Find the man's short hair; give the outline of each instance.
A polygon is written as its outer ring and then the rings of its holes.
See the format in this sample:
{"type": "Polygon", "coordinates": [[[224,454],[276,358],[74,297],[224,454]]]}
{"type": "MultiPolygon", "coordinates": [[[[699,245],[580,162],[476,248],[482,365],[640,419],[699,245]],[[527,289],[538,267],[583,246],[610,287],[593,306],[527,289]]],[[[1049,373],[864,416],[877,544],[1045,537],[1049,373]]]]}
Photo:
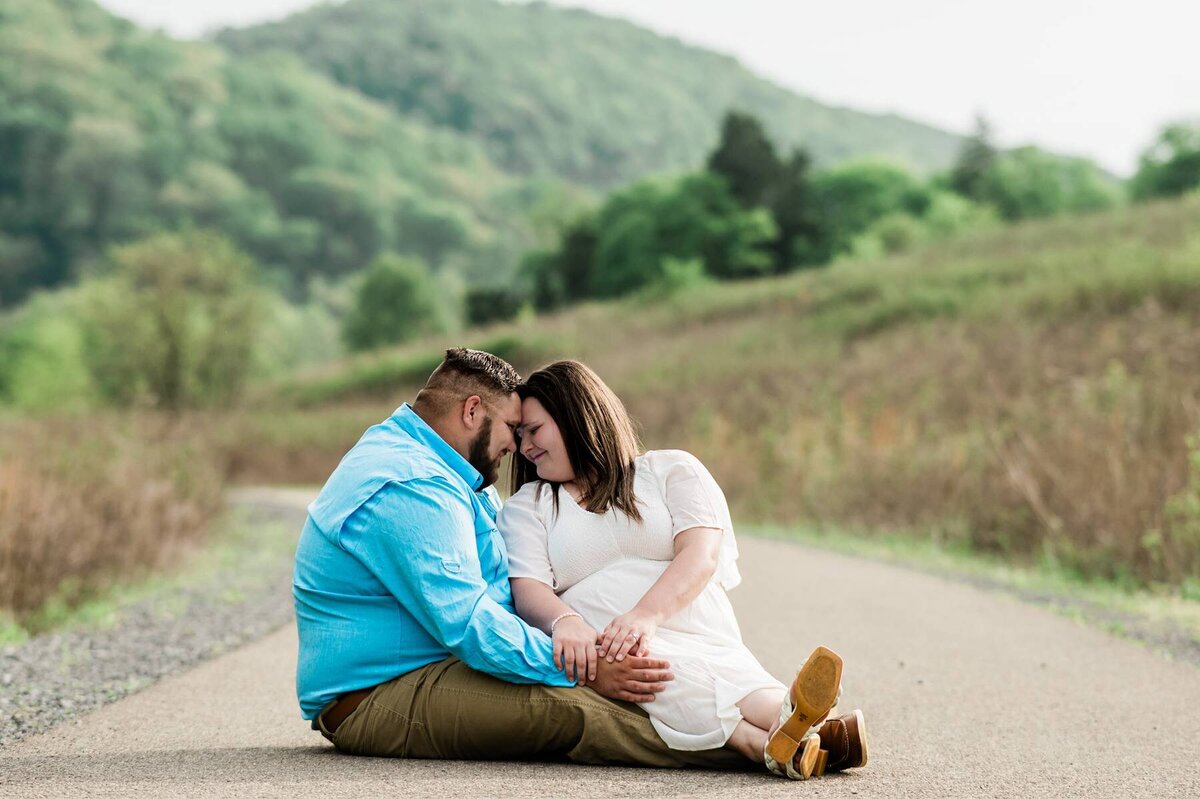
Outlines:
{"type": "Polygon", "coordinates": [[[451,348],[446,351],[443,361],[433,372],[417,396],[413,406],[428,418],[439,418],[472,395],[477,395],[486,401],[500,400],[513,393],[521,382],[521,377],[512,365],[497,356],[486,352],[461,348],[451,348]]]}

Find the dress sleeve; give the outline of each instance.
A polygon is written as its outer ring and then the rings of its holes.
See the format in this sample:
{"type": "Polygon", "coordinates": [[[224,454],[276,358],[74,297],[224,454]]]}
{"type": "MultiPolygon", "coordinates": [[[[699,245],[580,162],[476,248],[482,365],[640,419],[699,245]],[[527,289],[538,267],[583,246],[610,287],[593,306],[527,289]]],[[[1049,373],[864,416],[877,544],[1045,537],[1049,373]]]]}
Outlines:
{"type": "Polygon", "coordinates": [[[503,538],[508,552],[509,579],[519,577],[536,579],[557,592],[557,582],[550,563],[548,551],[548,530],[538,509],[537,492],[538,483],[527,483],[503,505],[497,518],[497,527],[503,538]]]}
{"type": "Polygon", "coordinates": [[[724,530],[717,572],[714,577],[724,588],[729,589],[741,582],[736,565],[738,553],[731,516],[725,496],[713,477],[700,461],[689,453],[677,450],[662,450],[653,453],[652,467],[661,490],[672,520],[672,537],[697,526],[724,530]]]}

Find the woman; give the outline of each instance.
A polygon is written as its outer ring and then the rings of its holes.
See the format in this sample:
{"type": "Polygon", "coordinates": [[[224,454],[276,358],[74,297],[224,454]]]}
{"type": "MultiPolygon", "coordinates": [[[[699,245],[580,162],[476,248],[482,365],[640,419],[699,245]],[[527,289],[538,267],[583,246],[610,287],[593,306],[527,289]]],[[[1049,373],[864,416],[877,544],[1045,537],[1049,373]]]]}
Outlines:
{"type": "MultiPolygon", "coordinates": [[[[670,662],[676,679],[654,701],[643,704],[657,732],[672,749],[697,750],[728,746],[777,773],[801,780],[823,771],[828,751],[822,751],[817,729],[838,697],[842,664],[839,656],[820,646],[802,666],[790,691],[769,674],[742,643],[738,625],[725,591],[739,583],[736,545],[725,497],[702,464],[686,452],[668,450],[640,453],[632,422],[620,401],[590,368],[573,361],[557,361],[536,372],[517,390],[523,399],[519,457],[514,459],[513,494],[497,520],[507,546],[514,599],[518,614],[553,637],[556,665],[581,682],[594,677],[597,656],[612,662],[651,651],[670,662]]],[[[865,745],[860,712],[850,722],[865,745]]]]}

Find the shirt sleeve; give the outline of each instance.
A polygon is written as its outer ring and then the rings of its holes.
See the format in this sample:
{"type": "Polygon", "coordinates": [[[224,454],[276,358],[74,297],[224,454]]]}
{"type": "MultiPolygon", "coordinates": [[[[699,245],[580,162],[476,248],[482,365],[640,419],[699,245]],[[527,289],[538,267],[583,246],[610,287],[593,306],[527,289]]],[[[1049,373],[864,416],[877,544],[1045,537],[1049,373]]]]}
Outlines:
{"type": "Polygon", "coordinates": [[[549,559],[548,544],[548,531],[537,507],[537,484],[529,483],[524,486],[504,504],[497,519],[497,526],[504,540],[508,553],[510,578],[519,577],[535,579],[547,585],[553,590],[557,590],[557,582],[549,559]]]}
{"type": "Polygon", "coordinates": [[[672,537],[695,527],[715,528],[723,531],[718,567],[714,577],[725,589],[731,589],[740,583],[740,574],[735,563],[739,555],[730,512],[723,492],[706,467],[692,454],[677,450],[664,450],[653,452],[652,468],[658,481],[672,521],[672,537]]]}
{"type": "Polygon", "coordinates": [[[428,478],[388,484],[355,513],[369,514],[365,524],[349,526],[363,530],[363,534],[342,541],[431,636],[470,667],[512,683],[537,683],[555,686],[573,686],[562,670],[554,668],[551,640],[488,595],[475,542],[475,521],[471,503],[442,478],[428,478]]]}

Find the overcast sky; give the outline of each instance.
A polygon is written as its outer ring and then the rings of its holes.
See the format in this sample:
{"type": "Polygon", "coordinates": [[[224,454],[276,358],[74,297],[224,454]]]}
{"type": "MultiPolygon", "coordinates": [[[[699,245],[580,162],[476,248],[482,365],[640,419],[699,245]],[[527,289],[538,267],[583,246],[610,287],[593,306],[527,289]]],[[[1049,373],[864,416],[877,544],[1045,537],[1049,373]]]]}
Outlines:
{"type": "MultiPolygon", "coordinates": [[[[872,111],[891,111],[954,131],[969,132],[976,112],[985,114],[1003,145],[1035,143],[1055,151],[1089,156],[1120,175],[1132,172],[1139,154],[1168,120],[1200,117],[1200,3],[1184,0],[1009,0],[1003,3],[962,0],[679,0],[552,0],[555,4],[585,7],[603,14],[622,17],[692,43],[734,55],[758,74],[827,103],[872,111]]],[[[314,3],[310,0],[100,0],[101,5],[147,26],[162,28],[178,37],[192,38],[218,27],[274,19],[314,3]]]]}

